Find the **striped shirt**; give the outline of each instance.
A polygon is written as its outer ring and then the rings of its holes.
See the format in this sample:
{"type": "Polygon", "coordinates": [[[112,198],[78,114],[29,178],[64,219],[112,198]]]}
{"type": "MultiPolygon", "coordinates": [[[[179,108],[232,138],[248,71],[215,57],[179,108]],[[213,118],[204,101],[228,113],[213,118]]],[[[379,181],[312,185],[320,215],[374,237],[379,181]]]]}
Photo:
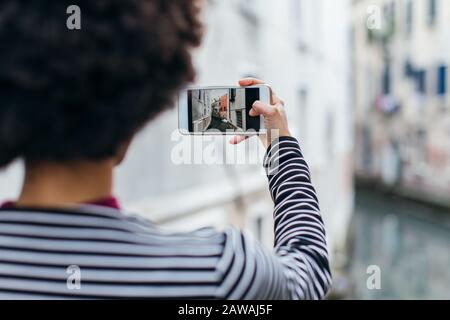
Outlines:
{"type": "Polygon", "coordinates": [[[121,298],[193,298],[216,299],[319,299],[324,297],[331,282],[324,228],[315,191],[311,183],[309,170],[304,160],[298,143],[294,138],[284,137],[272,143],[268,150],[264,162],[274,203],[274,225],[275,239],[274,250],[267,250],[248,234],[231,227],[220,232],[207,228],[188,233],[167,233],[143,218],[124,215],[120,210],[84,204],[75,210],[47,209],[4,208],[0,210],[0,299],[121,298]]]}

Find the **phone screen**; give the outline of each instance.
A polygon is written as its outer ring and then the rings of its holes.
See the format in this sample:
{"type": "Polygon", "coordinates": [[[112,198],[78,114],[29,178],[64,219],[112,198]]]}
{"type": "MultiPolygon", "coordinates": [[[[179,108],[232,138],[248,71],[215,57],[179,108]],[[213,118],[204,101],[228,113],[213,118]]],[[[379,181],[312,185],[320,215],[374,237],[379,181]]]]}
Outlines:
{"type": "Polygon", "coordinates": [[[248,114],[254,102],[260,99],[260,88],[215,88],[213,89],[196,89],[188,90],[188,116],[189,132],[195,133],[212,131],[223,132],[243,132],[251,130],[260,131],[260,117],[253,117],[248,114]]]}

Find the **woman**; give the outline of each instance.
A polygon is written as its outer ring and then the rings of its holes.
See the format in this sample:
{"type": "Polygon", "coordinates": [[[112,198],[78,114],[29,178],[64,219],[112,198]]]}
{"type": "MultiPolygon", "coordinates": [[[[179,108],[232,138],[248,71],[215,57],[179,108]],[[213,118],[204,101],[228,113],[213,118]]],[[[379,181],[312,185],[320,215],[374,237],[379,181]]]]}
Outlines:
{"type": "MultiPolygon", "coordinates": [[[[282,102],[273,94],[270,106],[256,101],[250,115],[265,117],[266,127],[277,132],[264,140],[267,150],[265,161],[270,190],[274,201],[275,245],[273,252],[269,252],[245,233],[231,227],[222,232],[206,229],[189,233],[169,234],[161,231],[149,221],[124,215],[112,193],[113,168],[122,161],[135,134],[150,121],[172,104],[176,92],[194,79],[190,50],[200,44],[201,28],[198,3],[191,0],[127,0],[77,1],[81,11],[81,30],[68,30],[65,25],[67,3],[52,0],[24,1],[3,0],[0,5],[0,149],[0,166],[4,166],[21,157],[25,164],[25,178],[18,200],[4,204],[0,210],[0,298],[183,298],[270,299],[320,299],[326,294],[331,282],[324,228],[313,186],[297,140],[290,136],[282,102]]],[[[253,79],[242,79],[239,85],[247,86],[263,82],[253,79]]],[[[235,136],[231,142],[237,144],[245,138],[235,136]]]]}

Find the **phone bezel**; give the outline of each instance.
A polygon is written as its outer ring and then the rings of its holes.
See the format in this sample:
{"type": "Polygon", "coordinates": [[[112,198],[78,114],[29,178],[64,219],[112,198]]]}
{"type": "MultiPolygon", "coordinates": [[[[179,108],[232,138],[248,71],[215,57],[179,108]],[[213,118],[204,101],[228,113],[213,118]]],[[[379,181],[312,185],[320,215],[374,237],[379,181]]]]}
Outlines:
{"type": "Polygon", "coordinates": [[[178,129],[181,134],[186,135],[238,135],[251,136],[265,133],[264,121],[264,117],[260,116],[260,130],[256,132],[255,131],[243,132],[192,132],[189,131],[189,124],[188,101],[188,90],[204,90],[227,89],[236,89],[259,88],[259,93],[260,101],[265,103],[270,104],[271,89],[269,85],[263,84],[248,86],[244,87],[240,86],[191,86],[184,89],[179,92],[178,97],[178,129]]]}

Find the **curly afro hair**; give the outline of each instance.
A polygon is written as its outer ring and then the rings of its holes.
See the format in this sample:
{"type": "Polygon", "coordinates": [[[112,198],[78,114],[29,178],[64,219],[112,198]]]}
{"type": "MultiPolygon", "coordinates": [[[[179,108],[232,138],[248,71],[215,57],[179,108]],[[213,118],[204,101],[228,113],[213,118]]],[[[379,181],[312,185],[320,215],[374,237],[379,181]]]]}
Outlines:
{"type": "Polygon", "coordinates": [[[101,160],[115,155],[119,147],[150,120],[173,104],[173,99],[180,88],[193,81],[195,74],[191,59],[191,49],[199,45],[201,40],[202,26],[199,20],[200,3],[191,0],[2,0],[0,7],[0,167],[5,166],[18,157],[30,162],[46,161],[63,162],[78,160],[101,160]],[[70,30],[66,27],[67,7],[73,4],[79,5],[81,12],[81,30],[70,30]]]}

